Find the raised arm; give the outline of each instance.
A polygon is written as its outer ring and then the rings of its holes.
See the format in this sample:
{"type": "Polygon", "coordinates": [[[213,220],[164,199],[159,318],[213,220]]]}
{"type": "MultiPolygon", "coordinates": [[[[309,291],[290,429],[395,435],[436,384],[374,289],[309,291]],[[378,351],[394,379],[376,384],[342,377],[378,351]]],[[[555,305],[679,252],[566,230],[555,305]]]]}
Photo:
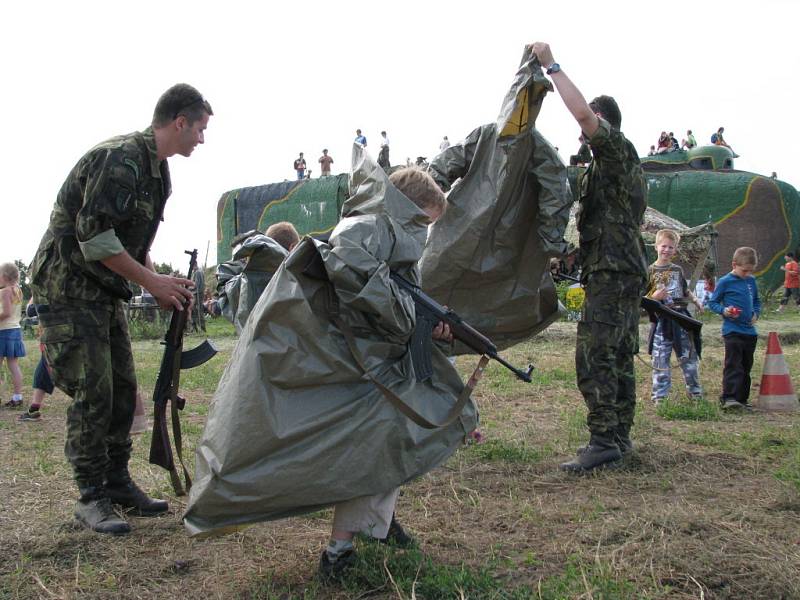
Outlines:
{"type": "Polygon", "coordinates": [[[555,62],[551,49],[547,43],[537,42],[532,45],[532,49],[543,68],[547,69],[550,76],[562,100],[579,125],[583,133],[590,137],[597,131],[599,124],[598,118],[589,106],[582,93],[569,78],[564,71],[560,69],[550,72],[550,68],[555,62]]]}

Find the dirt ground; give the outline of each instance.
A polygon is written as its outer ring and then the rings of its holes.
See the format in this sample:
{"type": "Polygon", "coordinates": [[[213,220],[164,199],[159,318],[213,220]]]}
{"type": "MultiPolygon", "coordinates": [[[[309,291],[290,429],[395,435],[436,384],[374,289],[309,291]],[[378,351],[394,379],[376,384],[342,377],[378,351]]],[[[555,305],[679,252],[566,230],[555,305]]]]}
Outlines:
{"type": "MultiPolygon", "coordinates": [[[[717,410],[722,357],[717,324],[708,324],[701,373],[708,403],[702,411],[685,402],[680,371],[673,373],[673,411],[655,408],[649,399],[649,369],[637,362],[639,404],[634,435],[636,450],[622,468],[589,476],[571,476],[556,468],[586,439],[583,402],[574,384],[574,323],[558,323],[536,339],[504,353],[514,364],[535,363],[535,381],[529,385],[514,380],[494,365],[477,388],[484,442],[465,447],[440,468],[405,487],[397,508],[398,518],[418,539],[420,551],[374,550],[371,543],[358,545],[374,578],[355,579],[342,586],[320,586],[315,577],[319,555],[329,533],[330,512],[256,525],[238,534],[198,541],[188,538],[179,519],[186,499],[173,497],[166,473],[148,464],[149,432],[137,437],[131,471],[144,489],[171,502],[169,515],[150,519],[130,517],[133,533],[117,539],[74,528],[72,516],[76,493],[63,453],[64,415],[68,402],[60,391],[48,400],[41,423],[18,423],[20,411],[0,410],[0,598],[617,598],[800,599],[800,415],[757,412],[729,414],[717,410]]],[[[191,405],[183,419],[190,455],[202,429],[208,403],[234,341],[226,337],[207,377],[187,377],[184,391],[191,405]]],[[[157,341],[134,343],[142,389],[151,390],[161,350],[157,341]]],[[[796,390],[800,384],[800,346],[785,342],[783,350],[796,390]]],[[[796,342],[800,318],[775,323],[786,339],[796,342]]],[[[766,343],[758,345],[752,381],[759,383],[766,343]]],[[[32,340],[25,368],[28,383],[39,353],[32,340]]],[[[458,367],[466,373],[474,359],[460,358],[458,367]]]]}

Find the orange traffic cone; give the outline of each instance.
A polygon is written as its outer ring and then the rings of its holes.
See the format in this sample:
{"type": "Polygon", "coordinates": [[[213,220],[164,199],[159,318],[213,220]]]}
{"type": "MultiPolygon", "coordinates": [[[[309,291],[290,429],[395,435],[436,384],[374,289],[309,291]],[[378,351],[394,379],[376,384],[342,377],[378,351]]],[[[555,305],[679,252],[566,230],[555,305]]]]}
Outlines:
{"type": "Polygon", "coordinates": [[[792,383],[778,337],[777,332],[769,332],[768,341],[758,399],[756,403],[756,407],[769,411],[795,411],[799,409],[797,396],[794,391],[792,383]]]}

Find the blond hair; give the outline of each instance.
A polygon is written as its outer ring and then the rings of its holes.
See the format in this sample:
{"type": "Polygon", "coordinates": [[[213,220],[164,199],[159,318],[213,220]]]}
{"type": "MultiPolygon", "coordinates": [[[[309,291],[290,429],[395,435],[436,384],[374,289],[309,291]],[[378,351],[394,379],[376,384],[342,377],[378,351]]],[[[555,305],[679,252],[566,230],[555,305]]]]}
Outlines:
{"type": "Polygon", "coordinates": [[[677,247],[680,242],[680,235],[675,230],[669,229],[661,229],[656,232],[655,243],[658,244],[662,238],[666,238],[672,241],[676,247],[677,247]]]}
{"type": "Polygon", "coordinates": [[[18,267],[13,263],[4,263],[0,265],[0,275],[2,275],[9,284],[9,288],[11,291],[13,303],[20,303],[23,297],[21,288],[19,286],[19,282],[20,276],[18,267]]]}
{"type": "Polygon", "coordinates": [[[446,207],[446,200],[444,194],[430,175],[417,167],[406,167],[396,171],[390,175],[389,180],[395,187],[419,207],[423,209],[433,209],[443,214],[446,207]]]}
{"type": "Polygon", "coordinates": [[[0,264],[0,273],[10,284],[14,285],[18,285],[20,276],[18,267],[13,263],[6,263],[0,264]]]}
{"type": "Polygon", "coordinates": [[[750,247],[739,247],[734,252],[732,262],[738,266],[747,267],[755,267],[758,263],[758,258],[756,250],[750,247]]]}
{"type": "Polygon", "coordinates": [[[273,239],[288,251],[298,244],[300,239],[299,235],[293,224],[287,221],[275,223],[266,230],[265,235],[273,239]]]}

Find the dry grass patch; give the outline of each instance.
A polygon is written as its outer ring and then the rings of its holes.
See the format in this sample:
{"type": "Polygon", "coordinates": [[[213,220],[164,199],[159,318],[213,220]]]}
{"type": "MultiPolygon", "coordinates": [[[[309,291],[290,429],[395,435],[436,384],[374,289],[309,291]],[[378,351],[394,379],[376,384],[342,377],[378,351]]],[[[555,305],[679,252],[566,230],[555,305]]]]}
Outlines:
{"type": "MultiPolygon", "coordinates": [[[[637,452],[619,469],[575,478],[556,469],[586,439],[583,402],[574,384],[574,324],[558,323],[538,338],[502,353],[515,365],[536,364],[534,383],[524,385],[499,366],[492,367],[477,389],[485,444],[467,446],[442,467],[405,487],[398,505],[399,520],[418,537],[420,549],[407,551],[360,543],[360,569],[341,586],[323,587],[314,579],[317,561],[330,528],[330,511],[254,526],[238,534],[196,542],[186,536],[180,520],[184,499],[173,498],[166,474],[148,464],[149,433],[135,439],[132,471],[143,488],[170,500],[171,514],[155,519],[131,518],[133,533],[121,538],[109,538],[72,527],[72,512],[76,495],[63,453],[63,420],[68,400],[59,392],[48,402],[40,423],[17,423],[18,411],[0,411],[0,486],[4,498],[0,512],[0,598],[397,598],[465,598],[514,600],[526,598],[800,598],[800,415],[720,414],[716,420],[663,419],[649,401],[649,371],[637,362],[639,405],[634,433],[637,452]]],[[[233,347],[233,338],[223,338],[221,357],[206,370],[184,378],[189,407],[185,418],[189,456],[198,439],[217,380],[233,347]]],[[[722,346],[710,325],[700,375],[710,401],[719,394],[722,346]]],[[[151,390],[161,353],[157,341],[140,341],[135,346],[142,389],[151,390]]],[[[798,387],[800,346],[784,343],[785,356],[798,387]]],[[[759,382],[765,344],[758,345],[753,380],[759,382]]],[[[463,357],[457,363],[464,374],[473,368],[475,359],[463,357]]],[[[677,372],[673,400],[681,402],[682,380],[677,372]]],[[[30,343],[31,358],[25,363],[28,382],[37,350],[30,343]]]]}

